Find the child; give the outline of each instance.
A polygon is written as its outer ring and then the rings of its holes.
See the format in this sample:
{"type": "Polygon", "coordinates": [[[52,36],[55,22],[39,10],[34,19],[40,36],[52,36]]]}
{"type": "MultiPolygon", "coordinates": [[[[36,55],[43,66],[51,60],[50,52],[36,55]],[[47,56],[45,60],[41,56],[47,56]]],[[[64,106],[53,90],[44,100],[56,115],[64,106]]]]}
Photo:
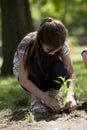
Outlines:
{"type": "Polygon", "coordinates": [[[71,112],[72,111],[76,108],[76,102],[74,98],[75,77],[75,75],[70,57],[69,52],[67,36],[67,31],[64,25],[59,21],[49,17],[43,20],[39,27],[38,31],[30,33],[22,40],[17,49],[17,52],[15,53],[13,70],[15,75],[17,76],[22,87],[24,88],[32,94],[30,110],[34,112],[45,112],[47,111],[47,107],[51,108],[53,111],[58,112],[60,108],[58,101],[55,96],[59,93],[58,92],[61,87],[62,82],[59,78],[61,84],[57,84],[54,80],[58,80],[58,77],[62,76],[63,77],[73,79],[69,84],[70,85],[66,86],[70,88],[70,90],[67,94],[66,98],[67,102],[67,106],[71,112]],[[49,92],[49,94],[47,93],[45,92],[49,92]]]}
{"type": "Polygon", "coordinates": [[[87,49],[84,49],[81,54],[82,56],[85,67],[87,70],[87,49]]]}

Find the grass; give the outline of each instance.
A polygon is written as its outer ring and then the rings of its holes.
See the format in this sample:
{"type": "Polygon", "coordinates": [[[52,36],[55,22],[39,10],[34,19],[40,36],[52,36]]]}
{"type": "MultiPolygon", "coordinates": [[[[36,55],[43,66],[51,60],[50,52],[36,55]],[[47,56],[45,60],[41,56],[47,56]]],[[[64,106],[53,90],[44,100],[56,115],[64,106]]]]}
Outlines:
{"type": "MultiPolygon", "coordinates": [[[[76,80],[75,93],[75,97],[77,101],[82,101],[86,100],[87,102],[87,70],[85,68],[82,58],[81,54],[82,50],[86,47],[84,46],[82,47],[77,47],[75,48],[73,53],[71,53],[71,56],[74,68],[76,75],[76,80]]],[[[63,96],[64,96],[64,88],[61,88],[61,92],[60,95],[63,96]]]]}
{"type": "Polygon", "coordinates": [[[28,105],[28,102],[30,98],[30,94],[22,89],[19,85],[17,79],[13,76],[9,76],[5,77],[1,77],[0,80],[0,108],[3,109],[11,107],[9,108],[14,109],[18,106],[24,106],[28,105]]]}
{"type": "Polygon", "coordinates": [[[76,78],[77,78],[76,81],[75,93],[77,100],[87,100],[87,70],[85,68],[82,58],[81,54],[82,50],[86,47],[78,47],[75,49],[75,53],[71,54],[72,60],[73,60],[74,70],[75,68],[76,78]]]}
{"type": "MultiPolygon", "coordinates": [[[[18,83],[17,78],[11,75],[10,76],[4,77],[0,77],[0,110],[9,108],[14,111],[15,110],[17,110],[17,108],[26,107],[29,105],[30,95],[31,97],[30,93],[27,92],[23,89],[22,89],[18,83]]],[[[76,47],[74,51],[71,55],[71,56],[73,63],[77,79],[76,83],[75,92],[75,96],[76,100],[81,101],[87,100],[87,82],[86,84],[87,78],[87,70],[85,69],[83,61],[82,62],[81,51],[86,47],[76,47]]],[[[63,96],[64,90],[64,88],[62,88],[60,94],[61,92],[61,96],[63,96]]],[[[2,60],[0,57],[0,65],[2,64],[2,60]]],[[[26,118],[31,118],[26,114],[24,115],[27,115],[26,118]]]]}

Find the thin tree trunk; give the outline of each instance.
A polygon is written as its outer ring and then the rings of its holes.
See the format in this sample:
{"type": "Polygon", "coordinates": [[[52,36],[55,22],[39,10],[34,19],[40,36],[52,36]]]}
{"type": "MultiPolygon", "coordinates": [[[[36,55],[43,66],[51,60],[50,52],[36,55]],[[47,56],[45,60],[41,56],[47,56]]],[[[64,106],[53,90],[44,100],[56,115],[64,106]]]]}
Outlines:
{"type": "Polygon", "coordinates": [[[30,9],[28,5],[29,5],[28,0],[1,0],[1,6],[2,22],[2,39],[3,45],[2,49],[3,57],[3,64],[1,70],[1,72],[3,75],[12,74],[13,70],[12,72],[13,60],[13,56],[19,42],[27,33],[33,30],[34,30],[33,27],[33,23],[32,21],[30,9]]]}

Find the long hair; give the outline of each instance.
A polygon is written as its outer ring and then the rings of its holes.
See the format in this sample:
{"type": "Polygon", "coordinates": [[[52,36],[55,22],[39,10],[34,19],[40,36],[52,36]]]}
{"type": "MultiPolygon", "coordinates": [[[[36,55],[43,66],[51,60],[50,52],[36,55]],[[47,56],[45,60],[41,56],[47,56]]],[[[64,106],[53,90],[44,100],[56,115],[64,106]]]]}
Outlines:
{"type": "MultiPolygon", "coordinates": [[[[67,30],[63,24],[61,24],[63,23],[59,21],[52,18],[48,18],[50,17],[46,18],[45,18],[40,25],[40,26],[37,32],[36,37],[33,38],[35,39],[32,39],[30,43],[31,43],[32,47],[29,48],[27,57],[24,66],[25,64],[25,70],[26,68],[29,72],[29,73],[33,74],[34,71],[32,65],[32,59],[36,60],[42,72],[43,73],[45,74],[48,67],[47,64],[48,64],[47,59],[47,54],[44,53],[42,48],[42,44],[48,45],[49,46],[53,48],[54,50],[62,46],[63,47],[65,41],[67,36],[67,30]]],[[[57,55],[59,54],[58,52],[57,55]]]]}

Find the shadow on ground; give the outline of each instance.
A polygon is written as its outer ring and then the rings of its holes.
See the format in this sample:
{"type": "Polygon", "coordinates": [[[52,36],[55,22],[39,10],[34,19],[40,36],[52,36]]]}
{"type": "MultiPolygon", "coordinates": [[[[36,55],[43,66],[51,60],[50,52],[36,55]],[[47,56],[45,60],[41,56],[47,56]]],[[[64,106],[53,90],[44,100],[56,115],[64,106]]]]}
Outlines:
{"type": "MultiPolygon", "coordinates": [[[[69,110],[67,109],[62,108],[58,113],[53,113],[55,112],[50,111],[46,113],[38,114],[40,113],[32,113],[34,114],[34,118],[36,121],[40,121],[44,120],[48,121],[55,120],[59,118],[64,116],[65,114],[68,115],[69,114],[69,110]]],[[[25,120],[25,118],[26,114],[30,114],[29,108],[24,109],[26,108],[18,108],[18,109],[14,111],[10,116],[9,114],[10,118],[10,121],[14,121],[25,120]]],[[[77,111],[82,111],[82,110],[86,112],[87,114],[87,102],[85,102],[83,103],[78,105],[77,107],[77,111]]],[[[76,114],[73,116],[78,116],[76,114]]]]}

